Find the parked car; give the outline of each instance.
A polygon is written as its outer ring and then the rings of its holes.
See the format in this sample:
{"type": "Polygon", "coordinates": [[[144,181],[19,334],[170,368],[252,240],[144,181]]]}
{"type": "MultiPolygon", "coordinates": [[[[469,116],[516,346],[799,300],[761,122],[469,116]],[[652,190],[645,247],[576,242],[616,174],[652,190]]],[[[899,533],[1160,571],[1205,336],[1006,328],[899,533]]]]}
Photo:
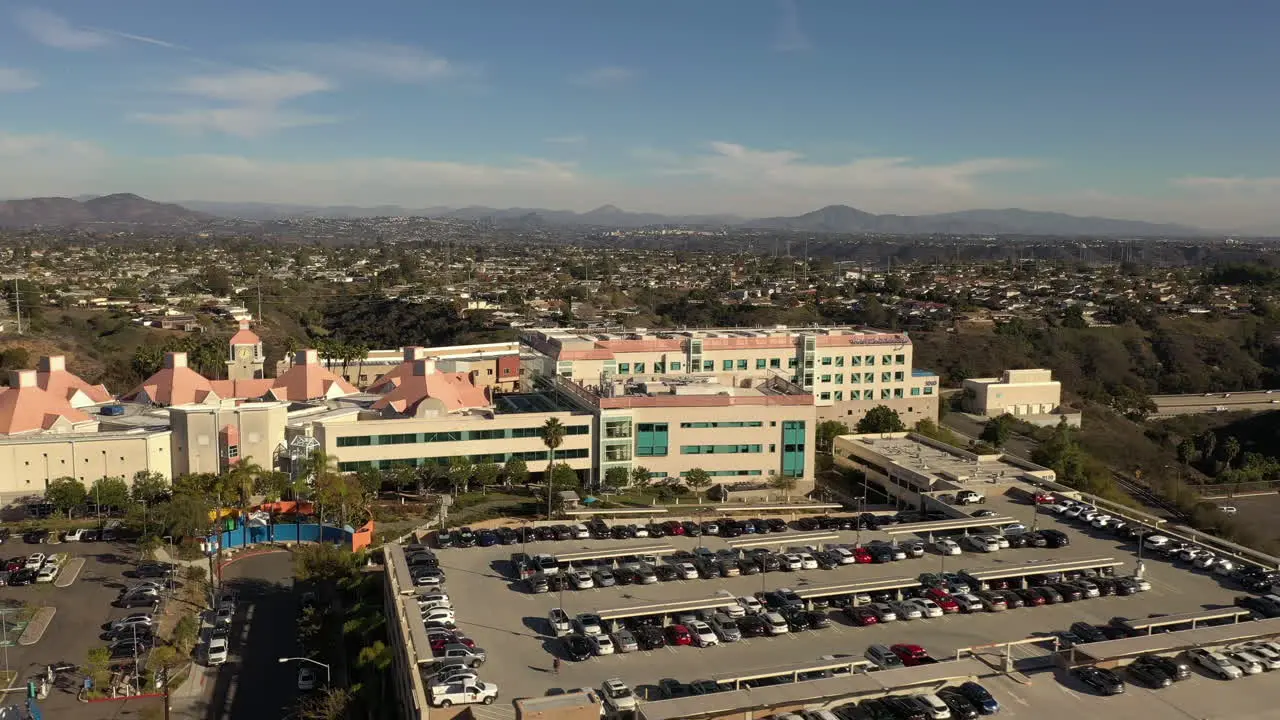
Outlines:
{"type": "Polygon", "coordinates": [[[487,705],[491,704],[498,698],[498,688],[495,684],[472,680],[432,688],[430,701],[432,705],[443,708],[447,708],[453,705],[481,703],[487,705]]]}
{"type": "Polygon", "coordinates": [[[1212,674],[1222,679],[1229,680],[1240,678],[1244,673],[1242,669],[1236,665],[1225,655],[1219,652],[1202,648],[1193,648],[1187,651],[1188,658],[1212,674]]]}
{"type": "Polygon", "coordinates": [[[881,644],[871,644],[864,653],[864,657],[878,667],[884,669],[889,669],[903,666],[904,662],[897,652],[886,646],[881,644]]]}
{"type": "Polygon", "coordinates": [[[1124,680],[1118,675],[1110,670],[1092,666],[1082,666],[1071,671],[1074,676],[1103,695],[1113,695],[1122,694],[1125,690],[1124,680]]]}

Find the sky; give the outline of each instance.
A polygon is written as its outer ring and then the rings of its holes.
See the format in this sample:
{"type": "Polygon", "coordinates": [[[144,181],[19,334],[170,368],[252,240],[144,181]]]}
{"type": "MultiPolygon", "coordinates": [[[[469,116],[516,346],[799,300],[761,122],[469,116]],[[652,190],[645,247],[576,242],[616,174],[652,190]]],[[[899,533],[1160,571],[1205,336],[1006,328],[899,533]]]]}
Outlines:
{"type": "Polygon", "coordinates": [[[1113,0],[952,2],[845,0],[469,0],[255,1],[59,0],[26,4],[0,1],[0,198],[133,192],[158,200],[250,201],[318,205],[543,207],[584,211],[606,203],[637,211],[783,216],[841,203],[872,212],[919,213],[1010,207],[1184,223],[1219,229],[1280,228],[1280,4],[1271,0],[1113,0]]]}

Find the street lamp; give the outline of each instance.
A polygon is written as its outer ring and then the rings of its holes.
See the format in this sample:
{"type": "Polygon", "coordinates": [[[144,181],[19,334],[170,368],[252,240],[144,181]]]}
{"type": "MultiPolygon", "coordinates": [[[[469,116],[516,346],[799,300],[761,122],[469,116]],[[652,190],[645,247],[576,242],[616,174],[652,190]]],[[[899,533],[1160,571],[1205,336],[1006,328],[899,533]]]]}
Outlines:
{"type": "Polygon", "coordinates": [[[327,664],[310,658],[302,657],[283,657],[278,658],[278,662],[283,664],[295,660],[307,662],[323,667],[326,671],[326,685],[331,685],[331,673],[330,666],[327,664]]]}
{"type": "MultiPolygon", "coordinates": [[[[176,560],[173,549],[173,541],[174,539],[172,535],[165,535],[162,539],[167,540],[169,549],[169,562],[176,565],[176,560]]],[[[170,572],[167,576],[170,595],[172,596],[173,590],[173,572],[170,572]]]]}

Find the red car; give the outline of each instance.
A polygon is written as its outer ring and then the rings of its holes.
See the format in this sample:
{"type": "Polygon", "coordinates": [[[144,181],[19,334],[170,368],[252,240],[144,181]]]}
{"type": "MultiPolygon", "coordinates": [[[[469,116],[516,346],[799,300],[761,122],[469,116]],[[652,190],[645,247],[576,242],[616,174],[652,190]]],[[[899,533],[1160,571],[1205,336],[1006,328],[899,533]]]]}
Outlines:
{"type": "Polygon", "coordinates": [[[861,564],[868,564],[873,562],[873,556],[868,549],[861,547],[857,547],[852,550],[856,563],[861,564]]]}
{"type": "Polygon", "coordinates": [[[669,521],[663,524],[664,529],[669,536],[681,536],[685,535],[685,530],[681,523],[674,521],[669,521]]]}
{"type": "Polygon", "coordinates": [[[1051,494],[1044,492],[1037,492],[1034,497],[1034,504],[1049,504],[1055,502],[1056,498],[1051,494]]]}
{"type": "Polygon", "coordinates": [[[667,627],[668,644],[677,646],[682,645],[687,646],[693,644],[693,639],[691,634],[687,627],[683,625],[678,624],[667,627]]]}
{"type": "Polygon", "coordinates": [[[845,615],[854,623],[859,626],[866,626],[878,624],[879,619],[876,613],[871,608],[865,607],[849,607],[844,609],[845,615]]]}
{"type": "Polygon", "coordinates": [[[958,613],[960,609],[958,604],[948,592],[939,588],[930,588],[925,592],[925,596],[931,599],[941,607],[944,613],[958,613]]]}
{"type": "Polygon", "coordinates": [[[15,557],[6,561],[6,572],[14,572],[24,568],[26,560],[24,557],[15,557]]]}
{"type": "Polygon", "coordinates": [[[933,660],[923,648],[917,645],[911,644],[895,644],[889,648],[902,661],[904,665],[910,667],[928,663],[933,660]]]}

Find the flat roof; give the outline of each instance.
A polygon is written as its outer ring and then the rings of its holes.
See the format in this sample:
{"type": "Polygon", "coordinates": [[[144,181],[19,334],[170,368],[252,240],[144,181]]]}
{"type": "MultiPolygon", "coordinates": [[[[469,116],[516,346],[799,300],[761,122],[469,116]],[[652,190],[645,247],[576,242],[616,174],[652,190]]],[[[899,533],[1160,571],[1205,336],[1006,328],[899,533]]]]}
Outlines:
{"type": "Polygon", "coordinates": [[[793,503],[789,504],[763,504],[759,505],[745,504],[738,504],[718,505],[713,508],[718,512],[729,513],[755,512],[764,511],[772,512],[785,511],[801,512],[812,511],[843,510],[844,506],[838,503],[808,503],[798,504],[793,503]]]}
{"type": "Polygon", "coordinates": [[[1026,575],[1089,569],[1095,569],[1103,567],[1118,567],[1125,563],[1109,557],[1073,561],[1035,562],[995,569],[968,571],[969,576],[981,581],[1019,577],[1026,575]]]}
{"type": "Polygon", "coordinates": [[[850,656],[845,658],[819,659],[742,671],[720,673],[712,675],[710,679],[719,684],[732,683],[795,673],[813,672],[851,667],[868,668],[872,666],[871,662],[859,656],[850,656]]]}
{"type": "Polygon", "coordinates": [[[759,710],[762,717],[770,709],[782,706],[792,707],[797,704],[829,702],[864,695],[885,695],[897,690],[995,674],[991,667],[975,659],[967,658],[961,660],[865,673],[856,673],[815,680],[739,690],[644,703],[641,707],[641,717],[645,720],[693,720],[710,716],[726,715],[750,709],[759,710]]]}
{"type": "Polygon", "coordinates": [[[1123,625],[1129,629],[1139,631],[1154,628],[1180,624],[1194,621],[1198,622],[1227,618],[1245,618],[1251,616],[1251,611],[1239,607],[1229,606],[1227,607],[1137,619],[1126,620],[1123,625]]]}
{"type": "Polygon", "coordinates": [[[670,552],[674,552],[675,548],[666,544],[652,544],[623,547],[606,550],[553,554],[557,562],[566,562],[570,563],[596,559],[604,559],[620,557],[628,555],[649,554],[658,554],[670,552]]]}
{"type": "Polygon", "coordinates": [[[916,577],[900,577],[841,584],[810,586],[795,590],[796,594],[802,598],[828,597],[834,595],[847,594],[861,592],[869,592],[919,586],[921,581],[916,577]]]}
{"type": "Polygon", "coordinates": [[[942,532],[953,530],[963,530],[978,527],[987,527],[996,528],[1002,525],[1007,525],[1023,522],[1016,518],[1005,516],[996,516],[992,517],[970,518],[894,525],[884,530],[887,535],[896,535],[917,533],[942,532]]]}
{"type": "Polygon", "coordinates": [[[730,548],[737,549],[756,547],[769,547],[779,545],[802,544],[809,542],[836,539],[840,538],[837,533],[829,532],[812,532],[808,533],[784,533],[776,535],[744,537],[725,541],[730,548]]]}
{"type": "Polygon", "coordinates": [[[1267,619],[1223,625],[1200,627],[1195,629],[1156,634],[1081,645],[1075,647],[1075,656],[1085,655],[1088,663],[1116,658],[1121,658],[1145,653],[1187,649],[1193,647],[1222,645],[1250,639],[1280,635],[1280,618],[1267,619]]]}
{"type": "Polygon", "coordinates": [[[602,620],[614,620],[647,615],[665,614],[731,606],[736,604],[736,598],[731,595],[718,595],[708,598],[647,604],[596,611],[602,620]]]}
{"type": "Polygon", "coordinates": [[[576,518],[581,517],[619,515],[655,515],[666,514],[668,511],[666,507],[651,507],[647,508],[621,508],[599,509],[588,509],[570,510],[564,511],[565,515],[576,518]]]}
{"type": "Polygon", "coordinates": [[[867,453],[881,457],[896,466],[917,475],[928,477],[964,487],[974,484],[1016,480],[1028,473],[1046,474],[1047,479],[1054,477],[1051,470],[1002,453],[978,455],[914,433],[852,434],[837,437],[835,442],[851,445],[867,453]]]}

